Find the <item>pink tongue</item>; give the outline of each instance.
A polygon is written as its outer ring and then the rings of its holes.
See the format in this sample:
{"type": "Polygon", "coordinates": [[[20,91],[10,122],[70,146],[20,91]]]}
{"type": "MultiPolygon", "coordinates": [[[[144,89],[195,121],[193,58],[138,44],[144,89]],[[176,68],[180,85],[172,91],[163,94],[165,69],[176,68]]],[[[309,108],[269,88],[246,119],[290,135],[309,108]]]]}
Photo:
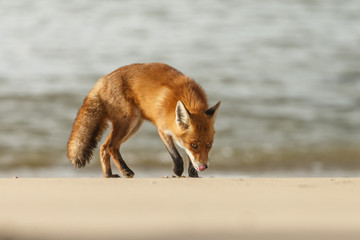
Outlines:
{"type": "Polygon", "coordinates": [[[205,165],[199,165],[199,169],[200,171],[204,171],[206,169],[205,165]]]}

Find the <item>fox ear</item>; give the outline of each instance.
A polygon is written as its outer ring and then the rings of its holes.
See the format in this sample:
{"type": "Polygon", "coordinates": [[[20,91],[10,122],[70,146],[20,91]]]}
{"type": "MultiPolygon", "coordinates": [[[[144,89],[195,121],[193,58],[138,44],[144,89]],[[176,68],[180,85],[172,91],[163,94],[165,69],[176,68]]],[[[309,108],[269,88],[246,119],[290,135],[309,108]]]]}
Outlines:
{"type": "Polygon", "coordinates": [[[190,120],[190,114],[188,110],[186,108],[184,104],[180,101],[178,101],[176,107],[175,114],[176,112],[176,123],[180,128],[184,129],[188,129],[190,120]]]}
{"type": "Polygon", "coordinates": [[[216,118],[216,115],[218,111],[218,109],[221,103],[221,102],[220,100],[217,104],[205,111],[205,113],[214,119],[216,118]]]}

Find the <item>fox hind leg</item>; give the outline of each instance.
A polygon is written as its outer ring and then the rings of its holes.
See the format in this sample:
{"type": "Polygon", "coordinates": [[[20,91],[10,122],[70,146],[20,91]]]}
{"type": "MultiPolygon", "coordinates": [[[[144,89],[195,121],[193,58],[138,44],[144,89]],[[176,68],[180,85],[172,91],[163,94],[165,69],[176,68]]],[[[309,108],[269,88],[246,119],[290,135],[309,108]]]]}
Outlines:
{"type": "Polygon", "coordinates": [[[112,172],[110,162],[110,154],[108,150],[108,144],[110,140],[110,134],[102,145],[100,149],[100,160],[103,172],[105,178],[117,178],[121,177],[117,174],[112,174],[112,172]]]}
{"type": "Polygon", "coordinates": [[[119,170],[124,176],[128,178],[132,178],[134,176],[134,172],[129,168],[123,159],[118,149],[114,149],[111,154],[115,164],[119,170]]]}
{"type": "Polygon", "coordinates": [[[125,177],[130,178],[134,177],[134,172],[129,168],[123,159],[121,155],[119,150],[122,143],[126,142],[129,138],[137,132],[142,125],[143,119],[137,111],[131,118],[127,117],[125,121],[121,121],[113,122],[113,127],[109,137],[110,137],[109,142],[107,148],[115,164],[119,170],[125,177]]]}
{"type": "Polygon", "coordinates": [[[126,128],[123,128],[122,130],[118,128],[118,125],[114,124],[113,123],[113,128],[109,136],[109,141],[107,146],[107,150],[109,154],[112,158],[116,166],[123,175],[128,178],[132,178],[134,176],[134,172],[129,168],[123,159],[119,151],[119,149],[123,139],[126,137],[126,128]]]}

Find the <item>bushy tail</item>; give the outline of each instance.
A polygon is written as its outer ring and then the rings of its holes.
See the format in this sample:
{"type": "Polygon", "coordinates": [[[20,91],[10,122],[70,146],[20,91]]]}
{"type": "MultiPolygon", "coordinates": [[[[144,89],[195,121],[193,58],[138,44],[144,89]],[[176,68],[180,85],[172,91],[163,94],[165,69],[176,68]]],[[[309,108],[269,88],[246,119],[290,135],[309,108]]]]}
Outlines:
{"type": "Polygon", "coordinates": [[[68,157],[72,163],[76,167],[84,167],[90,160],[93,154],[93,150],[95,149],[100,138],[107,126],[106,111],[99,97],[93,94],[89,94],[85,99],[83,104],[78,113],[73,125],[73,128],[67,145],[68,149],[68,157]]]}

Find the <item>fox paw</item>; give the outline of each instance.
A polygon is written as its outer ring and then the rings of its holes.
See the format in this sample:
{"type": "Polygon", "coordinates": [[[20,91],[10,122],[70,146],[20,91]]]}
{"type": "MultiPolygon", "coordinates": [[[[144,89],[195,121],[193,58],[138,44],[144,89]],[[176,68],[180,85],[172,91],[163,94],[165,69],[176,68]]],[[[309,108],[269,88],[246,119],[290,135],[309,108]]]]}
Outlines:
{"type": "Polygon", "coordinates": [[[182,175],[183,176],[180,176],[172,175],[172,178],[186,178],[186,177],[182,175]]]}
{"type": "Polygon", "coordinates": [[[198,173],[195,169],[194,171],[189,171],[189,177],[192,178],[199,178],[198,173]]]}
{"type": "Polygon", "coordinates": [[[174,166],[173,171],[174,172],[176,176],[181,177],[183,173],[183,170],[184,172],[183,166],[174,166]]]}
{"type": "Polygon", "coordinates": [[[126,170],[122,172],[125,177],[128,178],[133,178],[134,174],[135,173],[131,170],[129,169],[127,170],[126,170]]]}
{"type": "Polygon", "coordinates": [[[117,174],[112,174],[112,175],[108,177],[112,178],[119,178],[121,177],[117,174]]]}

